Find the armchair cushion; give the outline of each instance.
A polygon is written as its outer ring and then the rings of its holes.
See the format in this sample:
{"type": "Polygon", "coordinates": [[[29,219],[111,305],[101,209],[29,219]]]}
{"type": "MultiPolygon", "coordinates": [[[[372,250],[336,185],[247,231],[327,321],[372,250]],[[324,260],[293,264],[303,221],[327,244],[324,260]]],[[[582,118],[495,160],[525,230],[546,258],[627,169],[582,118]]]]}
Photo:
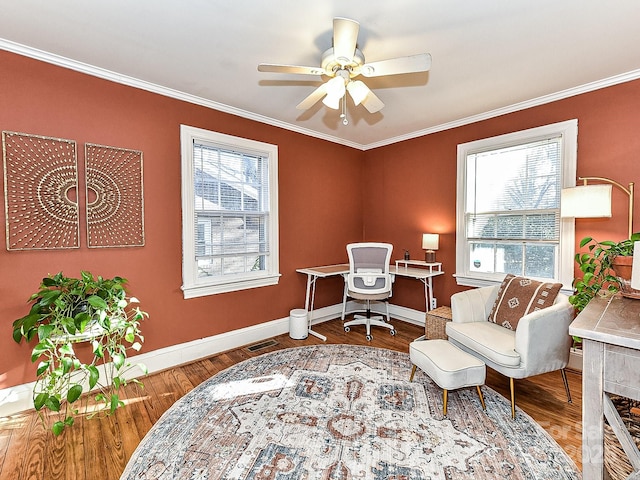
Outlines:
{"type": "Polygon", "coordinates": [[[488,317],[488,321],[512,330],[516,330],[518,322],[522,317],[532,312],[552,306],[562,286],[560,283],[541,282],[518,276],[508,274],[502,282],[492,309],[488,317]]]}
{"type": "Polygon", "coordinates": [[[485,321],[481,322],[470,322],[464,323],[448,322],[446,326],[446,332],[450,339],[463,346],[490,361],[502,366],[515,368],[520,366],[521,362],[521,355],[515,350],[516,338],[515,332],[490,322],[485,321]]]}

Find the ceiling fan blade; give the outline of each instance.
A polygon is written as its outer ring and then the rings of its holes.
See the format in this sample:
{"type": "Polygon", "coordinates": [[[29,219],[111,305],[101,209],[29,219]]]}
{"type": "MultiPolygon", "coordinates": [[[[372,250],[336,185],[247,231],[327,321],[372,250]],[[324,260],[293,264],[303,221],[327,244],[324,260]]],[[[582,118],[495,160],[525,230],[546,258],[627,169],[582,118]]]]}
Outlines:
{"type": "Polygon", "coordinates": [[[270,64],[265,64],[263,63],[258,65],[258,71],[264,72],[279,73],[301,74],[310,75],[320,75],[325,74],[324,70],[320,67],[300,66],[292,65],[270,64]]]}
{"type": "Polygon", "coordinates": [[[333,21],[333,43],[334,55],[337,61],[343,65],[351,63],[353,59],[356,47],[359,28],[359,22],[346,18],[336,17],[333,21]]]}
{"type": "Polygon", "coordinates": [[[361,67],[360,72],[364,77],[375,77],[379,76],[400,74],[413,73],[428,71],[431,66],[431,54],[424,53],[405,57],[401,57],[375,62],[365,64],[361,67]]]}
{"type": "Polygon", "coordinates": [[[315,90],[295,107],[300,110],[305,110],[311,107],[320,100],[327,94],[326,83],[324,83],[315,90]]]}
{"type": "Polygon", "coordinates": [[[366,97],[362,100],[361,104],[371,113],[375,113],[381,110],[385,106],[383,102],[370,90],[366,97]]]}

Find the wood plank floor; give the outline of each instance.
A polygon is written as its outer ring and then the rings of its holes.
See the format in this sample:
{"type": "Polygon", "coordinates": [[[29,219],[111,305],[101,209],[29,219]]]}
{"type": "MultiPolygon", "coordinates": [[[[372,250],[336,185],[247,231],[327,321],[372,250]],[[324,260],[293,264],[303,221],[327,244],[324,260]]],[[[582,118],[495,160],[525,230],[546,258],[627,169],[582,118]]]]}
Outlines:
{"type": "MultiPolygon", "coordinates": [[[[277,345],[252,352],[245,347],[219,354],[206,359],[151,375],[144,379],[145,389],[127,388],[125,394],[127,406],[109,418],[77,419],[75,425],[58,438],[43,428],[37,415],[31,412],[0,419],[0,479],[5,480],[95,480],[118,480],[137,445],[152,426],[169,407],[186,393],[218,372],[236,363],[267,352],[285,348],[324,343],[313,335],[304,340],[292,340],[287,334],[276,337],[277,345]]],[[[555,372],[516,382],[517,404],[540,424],[565,450],[581,469],[581,375],[577,372],[567,372],[574,403],[567,403],[560,372],[555,372]]],[[[423,328],[397,321],[397,334],[394,338],[386,331],[375,329],[373,342],[366,342],[362,327],[356,327],[349,333],[345,333],[338,319],[315,326],[314,330],[327,336],[327,343],[343,343],[375,346],[408,352],[408,344],[423,333],[423,328]]],[[[508,398],[508,379],[488,369],[486,384],[508,398]]]]}

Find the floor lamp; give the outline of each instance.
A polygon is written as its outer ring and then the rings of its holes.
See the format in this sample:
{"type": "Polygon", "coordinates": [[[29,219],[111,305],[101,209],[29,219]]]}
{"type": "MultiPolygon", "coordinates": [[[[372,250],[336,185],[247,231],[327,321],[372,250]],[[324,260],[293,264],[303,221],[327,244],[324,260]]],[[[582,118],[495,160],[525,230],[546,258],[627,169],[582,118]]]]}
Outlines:
{"type": "Polygon", "coordinates": [[[629,197],[628,216],[628,238],[632,238],[633,230],[634,188],[634,182],[629,182],[628,188],[613,180],[602,177],[579,177],[578,180],[583,181],[583,185],[561,190],[561,217],[586,218],[611,217],[611,198],[612,186],[616,186],[626,193],[629,197]],[[588,185],[588,181],[593,181],[604,182],[605,184],[588,185]]]}

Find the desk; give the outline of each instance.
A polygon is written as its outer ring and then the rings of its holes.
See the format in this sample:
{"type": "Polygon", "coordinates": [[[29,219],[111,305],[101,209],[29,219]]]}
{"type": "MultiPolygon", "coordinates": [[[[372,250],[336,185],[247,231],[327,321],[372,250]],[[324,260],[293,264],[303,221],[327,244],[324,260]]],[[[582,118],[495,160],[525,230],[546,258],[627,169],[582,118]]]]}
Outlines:
{"type": "Polygon", "coordinates": [[[410,265],[415,265],[420,266],[424,268],[428,268],[430,272],[431,271],[441,271],[442,263],[440,262],[435,262],[431,263],[419,260],[407,260],[401,259],[394,262],[397,269],[401,264],[406,268],[410,265]]]}
{"type": "MultiPolygon", "coordinates": [[[[297,273],[307,274],[307,283],[305,299],[305,309],[309,312],[308,317],[309,333],[325,341],[326,337],[312,330],[312,325],[316,283],[319,278],[323,278],[340,275],[343,276],[349,272],[349,263],[296,269],[297,273]]],[[[428,312],[433,299],[432,280],[433,277],[444,274],[442,270],[427,269],[404,266],[397,266],[390,265],[389,270],[392,275],[397,276],[412,278],[419,280],[424,284],[426,308],[428,312]]]]}
{"type": "Polygon", "coordinates": [[[619,395],[640,401],[640,301],[616,295],[608,298],[595,297],[570,325],[569,333],[583,338],[583,359],[582,452],[583,480],[600,480],[604,478],[604,414],[630,461],[636,473],[628,478],[640,478],[640,454],[607,393],[619,395]]]}

